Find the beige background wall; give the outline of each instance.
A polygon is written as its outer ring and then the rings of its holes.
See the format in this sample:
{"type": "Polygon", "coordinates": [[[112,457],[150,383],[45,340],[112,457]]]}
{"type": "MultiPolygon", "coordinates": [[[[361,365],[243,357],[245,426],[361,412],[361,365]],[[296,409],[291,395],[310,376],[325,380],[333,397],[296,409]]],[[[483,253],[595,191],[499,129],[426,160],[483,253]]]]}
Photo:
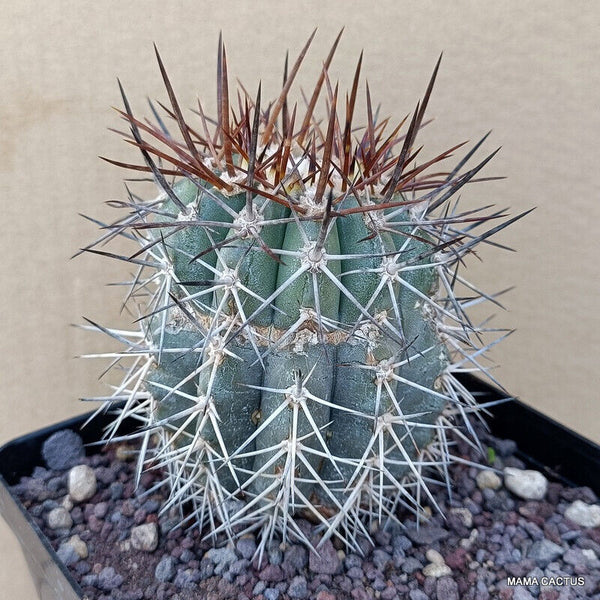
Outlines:
{"type": "MultiPolygon", "coordinates": [[[[107,391],[95,381],[101,365],[73,359],[75,355],[102,348],[102,342],[69,326],[84,315],[107,324],[116,324],[122,290],[103,286],[121,275],[110,261],[88,256],[69,261],[69,256],[96,235],[94,227],[76,215],[80,212],[109,219],[111,212],[102,202],[125,195],[121,181],[125,173],[98,160],[98,154],[125,160],[135,156],[106,126],[121,126],[110,106],[120,103],[115,78],[120,76],[135,107],[145,112],[145,97],[166,99],[151,48],[157,42],[183,106],[193,106],[198,93],[209,107],[214,107],[215,50],[220,29],[226,39],[231,75],[239,75],[252,91],[261,76],[268,96],[279,89],[284,50],[295,56],[314,27],[320,28],[299,81],[310,87],[336,32],[346,26],[332,73],[348,86],[359,51],[365,49],[364,71],[384,113],[400,118],[410,111],[423,91],[440,50],[445,56],[428,114],[437,118],[423,134],[428,157],[466,138],[474,141],[492,127],[494,131],[483,152],[504,147],[485,173],[507,176],[507,180],[469,187],[463,194],[468,201],[510,207],[513,214],[537,205],[537,211],[499,238],[519,253],[481,251],[482,262],[472,261],[467,271],[471,279],[492,292],[514,284],[517,288],[504,299],[509,311],[497,314],[496,324],[518,330],[492,354],[500,366],[495,373],[513,394],[599,442],[598,361],[600,354],[599,280],[598,253],[600,135],[599,4],[595,2],[533,1],[378,2],[375,9],[354,1],[254,2],[34,2],[0,1],[0,174],[3,216],[0,220],[0,314],[1,390],[0,443],[86,409],[76,398],[107,391]]],[[[33,598],[14,539],[0,523],[0,586],[7,598],[33,598]]]]}

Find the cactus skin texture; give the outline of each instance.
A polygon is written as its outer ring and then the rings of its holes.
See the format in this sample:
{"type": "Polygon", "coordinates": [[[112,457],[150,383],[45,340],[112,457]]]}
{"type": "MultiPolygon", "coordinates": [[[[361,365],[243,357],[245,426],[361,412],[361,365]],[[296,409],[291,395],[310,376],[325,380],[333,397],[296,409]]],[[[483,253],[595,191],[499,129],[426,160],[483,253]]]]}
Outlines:
{"type": "Polygon", "coordinates": [[[162,468],[172,493],[166,509],[179,507],[183,522],[233,537],[254,529],[261,535],[260,551],[276,535],[310,543],[292,517],[303,516],[322,524],[323,540],[336,535],[356,551],[358,535],[368,535],[370,525],[395,519],[400,507],[418,513],[423,502],[436,506],[427,482],[446,479],[451,434],[469,437],[468,414],[477,411],[475,400],[454,376],[459,371],[485,371],[479,358],[503,333],[486,345],[480,342],[487,329],[473,324],[464,311],[479,300],[496,300],[468,283],[457,269],[473,248],[516,219],[483,210],[460,211],[454,195],[473,180],[491,156],[469,170],[463,170],[482,140],[449,172],[438,165],[462,144],[418,165],[416,140],[440,62],[410,121],[395,128],[374,116],[368,86],[366,90],[367,125],[359,129],[353,125],[361,65],[360,59],[341,118],[337,91],[330,84],[326,74],[339,40],[338,36],[302,117],[287,105],[291,86],[313,36],[291,69],[286,68],[282,93],[264,110],[259,89],[255,98],[242,91],[235,111],[230,107],[226,53],[220,40],[218,54],[218,118],[212,122],[202,114],[193,128],[184,119],[158,52],[157,56],[171,105],[164,121],[154,109],[156,124],[136,119],[121,87],[130,139],[142,152],[143,164],[115,164],[151,174],[159,189],[159,197],[147,202],[132,195],[121,205],[128,213],[85,250],[129,262],[135,270],[127,300],[140,330],[123,332],[91,324],[126,345],[123,351],[110,355],[126,367],[124,381],[102,407],[124,401],[108,437],[115,437],[120,420],[129,415],[141,420],[142,453],[139,472],[147,465],[162,468]],[[101,250],[108,240],[124,237],[138,244],[130,256],[101,250]],[[315,112],[322,95],[327,112],[321,120],[315,112]]]}

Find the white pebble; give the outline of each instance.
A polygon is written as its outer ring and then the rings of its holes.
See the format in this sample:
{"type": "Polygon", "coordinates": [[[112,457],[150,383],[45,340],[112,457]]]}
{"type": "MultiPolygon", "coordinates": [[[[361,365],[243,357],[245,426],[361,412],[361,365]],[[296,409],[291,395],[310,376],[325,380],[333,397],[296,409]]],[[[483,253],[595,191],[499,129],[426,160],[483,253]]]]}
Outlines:
{"type": "Polygon", "coordinates": [[[82,559],[88,558],[88,548],[86,543],[77,535],[73,535],[67,542],[75,551],[78,556],[82,559]]]}
{"type": "Polygon", "coordinates": [[[587,562],[594,562],[599,559],[596,553],[593,549],[582,549],[582,553],[585,557],[587,562]]]}
{"type": "Polygon", "coordinates": [[[461,539],[459,543],[462,548],[469,550],[472,546],[478,536],[478,530],[476,529],[472,529],[469,538],[465,538],[461,539]]]}
{"type": "Polygon", "coordinates": [[[96,477],[93,469],[86,465],[79,465],[74,467],[69,471],[68,482],[68,488],[71,499],[76,502],[82,502],[89,499],[95,494],[97,487],[96,477]]]}
{"type": "Polygon", "coordinates": [[[426,553],[426,557],[431,563],[440,565],[444,565],[445,561],[443,557],[439,552],[434,549],[429,549],[426,553]]]}
{"type": "Polygon", "coordinates": [[[126,444],[119,444],[116,448],[115,456],[118,461],[127,462],[131,461],[136,457],[136,452],[133,447],[126,444]]]}
{"type": "Polygon", "coordinates": [[[156,523],[148,523],[133,528],[131,532],[131,544],[133,548],[149,552],[154,551],[158,545],[158,529],[156,523]]]}
{"type": "Polygon", "coordinates": [[[464,526],[468,528],[471,528],[473,524],[473,516],[470,510],[466,508],[452,508],[449,513],[456,515],[464,526]]]}
{"type": "Polygon", "coordinates": [[[500,477],[493,471],[489,469],[484,469],[479,472],[476,477],[476,481],[477,485],[480,490],[489,489],[496,490],[500,488],[502,484],[500,477]]]}
{"type": "Polygon", "coordinates": [[[438,578],[451,574],[451,569],[446,564],[442,564],[430,563],[424,567],[423,571],[423,575],[438,578]]]}
{"type": "Polygon", "coordinates": [[[565,517],[577,524],[583,527],[589,527],[591,528],[600,526],[600,505],[595,504],[593,505],[587,504],[580,500],[576,500],[572,504],[568,506],[565,512],[565,517]]]}
{"type": "Polygon", "coordinates": [[[417,516],[419,524],[420,523],[428,523],[428,522],[432,515],[432,511],[430,506],[424,506],[417,516]]]}
{"type": "Polygon", "coordinates": [[[49,528],[54,529],[69,529],[73,525],[73,521],[68,511],[63,507],[58,507],[53,509],[48,513],[47,517],[47,521],[49,528]]]}
{"type": "Polygon", "coordinates": [[[523,470],[510,467],[504,468],[504,482],[507,489],[520,498],[528,500],[539,500],[543,499],[547,491],[548,485],[548,481],[540,472],[533,470],[523,470]]]}

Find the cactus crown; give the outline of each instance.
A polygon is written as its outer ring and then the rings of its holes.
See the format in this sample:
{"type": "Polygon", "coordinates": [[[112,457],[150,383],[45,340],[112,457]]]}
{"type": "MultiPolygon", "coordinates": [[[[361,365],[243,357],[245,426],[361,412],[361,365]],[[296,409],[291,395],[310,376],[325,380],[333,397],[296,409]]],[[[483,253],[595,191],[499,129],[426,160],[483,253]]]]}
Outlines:
{"type": "Polygon", "coordinates": [[[340,36],[336,39],[303,112],[288,105],[288,93],[315,33],[290,69],[286,60],[282,93],[265,108],[259,87],[255,98],[241,88],[232,107],[225,47],[219,40],[217,120],[207,118],[199,102],[195,127],[185,121],[160,56],[156,53],[171,107],[161,106],[180,133],[175,137],[152,105],[155,122],[135,118],[121,86],[124,109],[120,113],[129,126],[128,141],[139,148],[144,164],[109,163],[151,175],[161,193],[149,202],[130,194],[126,202],[113,203],[127,212],[85,251],[129,262],[134,268],[127,301],[140,329],[125,333],[89,322],[91,327],[115,338],[125,349],[110,355],[126,370],[122,383],[102,407],[121,404],[108,436],[115,438],[122,419],[131,415],[141,421],[142,452],[138,472],[149,465],[164,469],[171,496],[166,508],[181,507],[183,523],[209,524],[211,536],[223,531],[231,537],[253,529],[261,532],[260,552],[275,533],[312,543],[292,516],[304,515],[322,524],[323,540],[335,534],[356,550],[358,535],[368,535],[370,522],[394,519],[400,506],[417,513],[424,499],[436,506],[429,488],[436,472],[444,482],[450,460],[451,431],[476,443],[467,416],[480,408],[454,374],[463,371],[487,372],[480,357],[493,344],[480,341],[489,328],[473,324],[465,311],[481,300],[498,301],[467,282],[457,270],[466,255],[516,219],[484,209],[461,212],[454,198],[463,185],[474,181],[493,154],[468,170],[463,169],[485,137],[449,172],[436,167],[464,144],[458,145],[419,165],[416,143],[440,61],[411,117],[394,126],[377,115],[366,86],[366,127],[356,128],[352,120],[358,100],[362,54],[340,118],[339,95],[327,76],[340,36]],[[132,255],[119,255],[100,248],[114,238],[126,238],[138,246],[132,255]],[[325,97],[326,119],[317,119],[317,104],[325,97]],[[457,284],[469,293],[463,297],[454,292],[457,284]],[[456,421],[464,418],[466,435],[456,421]]]}

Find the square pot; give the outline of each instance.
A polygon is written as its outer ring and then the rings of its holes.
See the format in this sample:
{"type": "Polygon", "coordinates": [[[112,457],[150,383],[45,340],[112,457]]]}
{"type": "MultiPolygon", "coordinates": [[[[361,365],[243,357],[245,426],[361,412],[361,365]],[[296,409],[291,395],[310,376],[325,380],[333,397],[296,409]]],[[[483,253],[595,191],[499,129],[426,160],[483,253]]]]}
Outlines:
{"type": "MultiPolygon", "coordinates": [[[[19,540],[41,600],[85,600],[82,590],[58,558],[54,550],[21,502],[11,491],[10,486],[18,483],[21,477],[30,475],[35,467],[43,464],[42,447],[46,439],[59,430],[70,429],[79,433],[86,444],[100,440],[104,428],[113,418],[108,415],[99,415],[84,428],[80,429],[90,415],[86,414],[56,424],[13,440],[0,448],[0,512],[19,540]]],[[[518,446],[516,456],[528,466],[542,472],[547,478],[569,486],[588,486],[600,495],[600,446],[583,437],[516,399],[491,406],[487,409],[491,415],[489,425],[493,436],[515,440],[518,446]]],[[[465,376],[463,381],[481,404],[492,403],[508,397],[473,376],[465,376]]],[[[137,423],[131,420],[123,423],[122,433],[133,431],[137,423]]]]}

